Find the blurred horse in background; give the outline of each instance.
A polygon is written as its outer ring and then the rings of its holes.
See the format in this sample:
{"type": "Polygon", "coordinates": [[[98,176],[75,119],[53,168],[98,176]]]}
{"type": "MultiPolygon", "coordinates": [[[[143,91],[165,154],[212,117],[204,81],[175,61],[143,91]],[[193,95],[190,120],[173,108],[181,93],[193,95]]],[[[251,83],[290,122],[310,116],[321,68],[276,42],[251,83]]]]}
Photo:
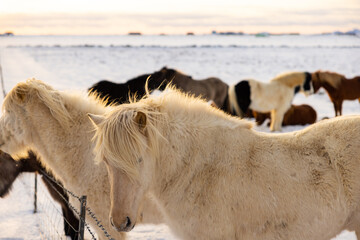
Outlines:
{"type": "Polygon", "coordinates": [[[210,77],[205,79],[197,80],[193,79],[192,77],[185,74],[181,72],[176,70],[174,74],[174,77],[171,82],[175,87],[187,93],[193,94],[197,97],[201,97],[208,101],[212,100],[219,109],[224,109],[226,100],[227,99],[228,91],[229,86],[220,79],[215,77],[210,77]]]}
{"type": "MultiPolygon", "coordinates": [[[[317,118],[317,114],[315,110],[311,106],[304,104],[300,105],[291,105],[290,109],[286,111],[286,112],[283,119],[282,126],[295,125],[302,125],[311,124],[315,123],[317,118]]],[[[266,119],[270,119],[270,113],[264,113],[253,111],[253,114],[257,125],[262,125],[263,123],[266,119]]]]}
{"type": "Polygon", "coordinates": [[[160,91],[164,90],[166,86],[174,77],[176,71],[172,69],[168,69],[164,66],[161,70],[148,74],[144,74],[129,80],[124,83],[116,83],[106,80],[102,80],[90,87],[88,90],[89,93],[95,93],[101,98],[107,99],[107,104],[115,103],[117,104],[128,103],[130,98],[134,98],[139,99],[143,97],[146,93],[145,89],[145,85],[148,78],[148,89],[151,90],[159,89],[160,91]]]}
{"type": "Polygon", "coordinates": [[[120,104],[129,102],[129,99],[134,97],[138,99],[142,98],[145,94],[145,84],[148,78],[148,89],[151,91],[156,89],[163,91],[170,82],[177,88],[185,92],[193,94],[196,96],[200,96],[208,101],[212,100],[219,108],[223,108],[225,102],[227,97],[228,85],[219,79],[214,77],[198,80],[193,79],[192,77],[174,69],[164,67],[160,70],[150,74],[144,74],[132,79],[131,79],[124,83],[115,83],[105,80],[100,81],[89,88],[89,92],[95,92],[102,98],[107,98],[108,103],[115,103],[120,104]]]}
{"type": "Polygon", "coordinates": [[[351,79],[347,79],[345,76],[334,72],[324,71],[317,71],[312,74],[312,81],[314,89],[314,92],[316,92],[322,87],[325,89],[329,97],[333,103],[335,112],[335,116],[342,115],[342,104],[344,100],[355,100],[360,98],[360,76],[355,77],[351,79]]]}
{"type": "Polygon", "coordinates": [[[298,91],[302,92],[306,95],[311,94],[313,90],[311,83],[311,74],[306,72],[290,72],[288,73],[284,73],[277,76],[268,83],[260,82],[252,79],[240,81],[240,82],[230,87],[228,92],[229,98],[229,110],[232,114],[244,117],[246,112],[250,109],[259,112],[271,112],[271,122],[270,127],[271,131],[280,131],[285,112],[290,108],[294,96],[298,91]]]}

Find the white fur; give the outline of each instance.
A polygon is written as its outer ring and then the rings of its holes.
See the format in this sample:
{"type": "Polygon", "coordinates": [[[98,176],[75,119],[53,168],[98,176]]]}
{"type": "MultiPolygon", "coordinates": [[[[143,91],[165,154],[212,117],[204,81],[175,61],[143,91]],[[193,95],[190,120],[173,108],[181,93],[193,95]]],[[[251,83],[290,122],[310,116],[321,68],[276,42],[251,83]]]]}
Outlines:
{"type": "MultiPolygon", "coordinates": [[[[250,98],[251,102],[249,108],[256,111],[264,113],[271,112],[271,123],[270,127],[271,131],[281,131],[281,128],[284,115],[291,105],[292,100],[294,96],[294,91],[296,86],[300,86],[300,91],[305,92],[302,86],[305,80],[305,73],[299,72],[292,72],[290,73],[284,73],[279,75],[267,83],[260,82],[256,80],[251,79],[247,80],[250,86],[250,98]]],[[[230,104],[235,111],[238,116],[242,116],[240,108],[237,102],[237,98],[236,94],[234,90],[234,86],[229,87],[229,98],[230,104]]]]}
{"type": "MultiPolygon", "coordinates": [[[[51,170],[57,178],[63,182],[65,187],[79,196],[87,195],[87,204],[92,210],[105,228],[115,239],[125,239],[125,235],[114,231],[108,221],[110,209],[110,188],[106,169],[103,163],[96,165],[94,161],[93,144],[91,140],[93,135],[93,127],[86,113],[101,114],[107,111],[103,104],[91,97],[83,96],[79,94],[57,91],[40,81],[34,80],[29,80],[25,83],[20,83],[11,90],[4,101],[3,114],[0,120],[0,149],[13,155],[29,149],[33,150],[40,158],[45,167],[51,170]]],[[[161,218],[157,210],[150,201],[145,201],[144,206],[144,222],[159,223],[161,218]]],[[[93,227],[101,239],[106,238],[91,217],[87,214],[86,219],[93,227]]],[[[70,201],[73,206],[79,208],[79,201],[71,197],[70,201]]]]}
{"type": "Polygon", "coordinates": [[[130,212],[125,201],[118,201],[136,193],[149,193],[153,195],[159,207],[165,215],[165,221],[177,235],[184,239],[303,240],[329,240],[345,229],[356,230],[359,234],[360,226],[360,116],[340,117],[335,119],[322,121],[300,131],[283,134],[273,134],[259,133],[253,130],[249,122],[231,117],[207,105],[204,101],[184,96],[174,90],[159,97],[151,97],[132,104],[120,106],[106,115],[97,129],[98,145],[102,151],[98,158],[104,159],[111,154],[105,151],[113,148],[130,149],[125,145],[142,146],[137,139],[146,137],[149,144],[147,152],[141,147],[116,158],[119,165],[108,163],[109,169],[117,173],[111,177],[111,186],[118,186],[116,176],[125,178],[127,174],[122,170],[117,172],[117,167],[132,163],[139,175],[135,184],[140,184],[139,190],[121,185],[133,183],[121,181],[120,188],[126,192],[116,191],[112,198],[114,205],[113,214],[130,212]],[[144,112],[147,117],[146,132],[136,130],[137,122],[128,120],[137,112],[144,112]],[[120,137],[114,142],[106,140],[111,146],[105,145],[99,137],[108,138],[103,129],[111,130],[116,128],[120,137]],[[143,159],[142,163],[133,162],[132,158],[138,157],[139,153],[143,159]],[[129,128],[127,124],[136,124],[129,128]],[[159,146],[156,150],[152,146],[159,146]]]}

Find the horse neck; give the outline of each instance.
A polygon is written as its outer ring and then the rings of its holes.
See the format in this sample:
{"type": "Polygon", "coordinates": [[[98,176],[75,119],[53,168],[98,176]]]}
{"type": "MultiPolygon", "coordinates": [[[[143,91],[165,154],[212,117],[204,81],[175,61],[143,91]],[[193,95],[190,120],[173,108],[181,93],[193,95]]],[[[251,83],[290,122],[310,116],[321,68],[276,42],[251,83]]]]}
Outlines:
{"type": "MultiPolygon", "coordinates": [[[[230,144],[229,140],[223,132],[229,132],[229,136],[235,129],[228,127],[229,122],[215,126],[210,128],[200,123],[195,119],[192,121],[188,121],[175,116],[171,120],[171,115],[163,128],[162,136],[168,141],[166,141],[161,137],[160,151],[158,158],[156,160],[153,189],[156,196],[160,198],[166,198],[167,190],[175,186],[180,192],[184,182],[190,183],[195,175],[202,169],[204,165],[211,164],[210,162],[215,159],[210,159],[202,156],[213,150],[205,147],[210,145],[215,146],[217,141],[224,143],[228,142],[230,144]],[[167,147],[161,147],[164,143],[167,147]]],[[[215,116],[210,116],[206,119],[212,121],[215,116]]]]}
{"type": "MultiPolygon", "coordinates": [[[[46,168],[48,168],[66,184],[69,179],[77,179],[77,181],[82,181],[81,178],[86,176],[78,173],[91,171],[94,174],[104,169],[97,168],[93,161],[94,157],[93,152],[93,144],[91,141],[93,135],[91,122],[88,119],[86,110],[77,108],[69,109],[69,112],[72,118],[71,129],[64,129],[54,117],[50,113],[45,119],[43,116],[39,118],[37,115],[32,115],[32,124],[30,125],[33,137],[29,145],[31,149],[39,155],[46,168]]],[[[100,114],[97,110],[94,114],[100,114]]]]}
{"type": "MultiPolygon", "coordinates": [[[[287,76],[283,77],[276,78],[270,81],[270,83],[275,83],[279,84],[279,83],[287,86],[291,88],[295,88],[297,86],[302,86],[304,84],[305,80],[305,78],[300,75],[295,75],[290,81],[289,78],[287,76]]],[[[301,74],[303,74],[302,72],[301,74]]]]}
{"type": "Polygon", "coordinates": [[[344,76],[339,74],[333,73],[328,73],[326,72],[322,74],[324,75],[320,75],[320,82],[322,82],[323,87],[328,90],[329,88],[333,89],[337,89],[341,88],[341,87],[343,80],[347,80],[344,76]],[[327,73],[327,77],[326,75],[327,73]]]}
{"type": "Polygon", "coordinates": [[[158,204],[170,226],[174,224],[184,224],[178,222],[179,218],[183,213],[188,211],[189,202],[183,199],[194,200],[194,196],[198,196],[198,201],[206,201],[207,196],[200,193],[203,192],[208,192],[212,187],[212,179],[216,175],[224,170],[230,163],[221,164],[222,160],[229,161],[234,157],[229,157],[229,153],[225,149],[221,149],[223,145],[230,149],[235,147],[239,150],[235,153],[241,156],[246,156],[248,147],[244,144],[242,149],[237,146],[246,139],[232,141],[233,136],[247,136],[246,141],[254,141],[248,130],[223,128],[217,128],[201,130],[201,133],[194,129],[190,132],[172,129],[168,129],[169,134],[164,136],[167,140],[160,154],[155,167],[154,179],[151,185],[150,193],[158,204]],[[174,132],[181,133],[181,135],[175,134],[174,132]],[[202,131],[207,131],[208,134],[202,131]]]}
{"type": "Polygon", "coordinates": [[[320,87],[322,87],[326,90],[328,91],[326,92],[332,93],[338,89],[336,88],[335,87],[333,83],[331,83],[325,79],[320,79],[319,82],[320,87]]]}
{"type": "Polygon", "coordinates": [[[292,88],[296,88],[294,87],[300,86],[300,87],[304,84],[304,80],[299,81],[301,80],[297,81],[291,82],[292,83],[288,85],[292,88]]]}

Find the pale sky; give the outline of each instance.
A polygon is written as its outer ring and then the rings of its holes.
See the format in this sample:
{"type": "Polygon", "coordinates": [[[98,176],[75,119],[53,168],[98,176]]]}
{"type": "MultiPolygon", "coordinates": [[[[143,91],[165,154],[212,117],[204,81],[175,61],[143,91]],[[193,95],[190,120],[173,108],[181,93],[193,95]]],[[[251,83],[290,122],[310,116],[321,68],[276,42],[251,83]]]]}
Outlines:
{"type": "Polygon", "coordinates": [[[193,32],[197,34],[209,33],[213,30],[222,31],[242,31],[248,33],[252,33],[265,31],[274,33],[289,32],[312,33],[332,32],[336,30],[345,31],[360,27],[360,0],[216,0],[182,0],[178,1],[164,0],[59,0],[0,0],[0,33],[11,31],[17,34],[124,34],[130,32],[141,32],[145,34],[183,34],[187,32],[193,32]]]}

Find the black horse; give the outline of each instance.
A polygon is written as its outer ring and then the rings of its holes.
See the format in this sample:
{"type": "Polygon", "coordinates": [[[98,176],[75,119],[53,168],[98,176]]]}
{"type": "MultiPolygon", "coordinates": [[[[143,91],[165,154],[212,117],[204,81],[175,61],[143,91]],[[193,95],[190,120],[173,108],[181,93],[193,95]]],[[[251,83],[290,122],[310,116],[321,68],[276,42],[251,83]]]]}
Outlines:
{"type": "Polygon", "coordinates": [[[141,98],[146,94],[145,85],[148,78],[148,89],[151,91],[157,89],[161,91],[170,83],[171,83],[177,88],[187,93],[202,97],[208,101],[213,101],[217,107],[225,111],[227,110],[228,102],[228,85],[218,78],[214,77],[210,77],[205,79],[195,80],[192,77],[174,69],[164,67],[160,70],[150,74],[144,74],[132,79],[131,79],[124,83],[116,83],[105,80],[100,81],[89,88],[89,92],[97,93],[100,98],[104,98],[108,100],[108,104],[114,103],[117,104],[127,103],[131,97],[137,99],[141,98]]]}
{"type": "MultiPolygon", "coordinates": [[[[37,158],[33,152],[29,151],[29,155],[27,158],[23,158],[16,162],[9,154],[2,152],[0,154],[0,197],[2,198],[8,195],[16,178],[22,173],[27,172],[33,173],[34,172],[38,172],[42,176],[42,180],[44,183],[53,199],[61,205],[64,221],[64,227],[65,235],[69,237],[73,240],[78,240],[78,232],[74,229],[78,229],[79,223],[78,219],[68,205],[69,198],[65,191],[58,185],[54,183],[46,176],[43,174],[47,171],[41,165],[37,158]]],[[[53,178],[52,173],[46,173],[49,177],[53,178]]]]}
{"type": "Polygon", "coordinates": [[[144,74],[129,80],[124,83],[117,83],[111,82],[107,80],[102,80],[92,86],[88,90],[89,93],[93,92],[97,93],[100,98],[105,98],[108,100],[108,104],[113,103],[121,104],[123,103],[127,103],[132,96],[138,99],[144,96],[146,92],[145,88],[145,84],[148,78],[148,89],[151,90],[159,89],[160,91],[164,90],[166,86],[175,76],[176,70],[170,69],[164,67],[158,71],[150,74],[144,74]]]}

